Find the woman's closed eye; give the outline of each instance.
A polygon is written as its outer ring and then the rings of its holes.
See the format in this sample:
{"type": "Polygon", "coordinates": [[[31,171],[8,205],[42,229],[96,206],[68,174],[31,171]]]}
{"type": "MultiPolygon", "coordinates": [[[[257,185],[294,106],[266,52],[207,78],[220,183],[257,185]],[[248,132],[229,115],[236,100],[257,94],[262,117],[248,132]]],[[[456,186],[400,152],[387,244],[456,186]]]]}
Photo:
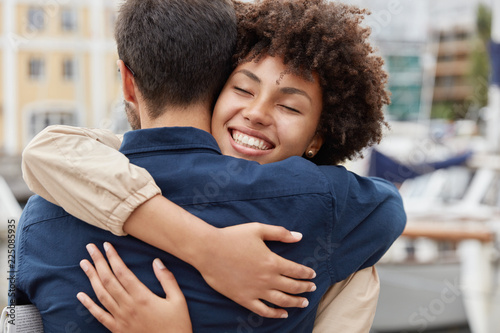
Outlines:
{"type": "Polygon", "coordinates": [[[300,111],[294,108],[290,107],[286,105],[281,105],[283,104],[279,105],[277,105],[289,111],[291,111],[295,113],[301,113],[300,111]]]}
{"type": "Polygon", "coordinates": [[[237,91],[239,93],[252,96],[254,95],[249,91],[244,89],[237,86],[234,86],[233,89],[237,91]]]}

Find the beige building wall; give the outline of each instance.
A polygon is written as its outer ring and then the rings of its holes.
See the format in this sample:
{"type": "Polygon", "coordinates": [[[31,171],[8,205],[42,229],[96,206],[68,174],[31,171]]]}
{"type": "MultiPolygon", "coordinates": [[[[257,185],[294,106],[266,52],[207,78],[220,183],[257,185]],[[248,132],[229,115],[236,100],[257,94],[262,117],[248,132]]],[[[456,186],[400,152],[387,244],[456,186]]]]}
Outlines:
{"type": "MultiPolygon", "coordinates": [[[[91,72],[94,64],[91,60],[96,40],[93,31],[92,13],[87,2],[66,2],[61,7],[55,2],[46,2],[23,0],[15,5],[15,20],[14,33],[19,39],[20,43],[15,52],[16,65],[15,72],[17,79],[15,119],[17,119],[16,142],[19,154],[34,134],[32,128],[39,129],[40,125],[33,127],[32,123],[52,123],[58,119],[49,113],[74,112],[74,116],[60,121],[73,121],[72,125],[85,126],[95,126],[96,113],[91,109],[94,101],[91,72]],[[74,11],[76,20],[76,29],[69,30],[63,28],[62,12],[74,11]],[[38,17],[43,23],[43,29],[34,29],[29,27],[29,14],[38,9],[38,17]],[[33,76],[34,61],[43,63],[43,75],[33,76]],[[74,64],[74,78],[68,77],[68,64],[71,60],[74,64]],[[38,115],[38,119],[33,121],[33,115],[38,115]]],[[[97,52],[102,52],[103,69],[99,91],[104,91],[104,98],[100,100],[104,115],[98,116],[103,118],[102,127],[108,127],[113,118],[113,111],[121,93],[121,85],[116,66],[117,55],[113,35],[114,22],[116,18],[114,1],[106,1],[102,13],[104,19],[103,35],[97,37],[100,44],[104,43],[104,49],[97,52]]],[[[0,128],[4,128],[4,115],[3,100],[4,89],[3,78],[0,82],[0,128]]],[[[4,135],[0,134],[0,151],[4,144],[4,135]]],[[[0,17],[3,17],[3,2],[0,0],[0,17]]],[[[0,64],[3,64],[3,50],[0,46],[0,64]]],[[[0,33],[4,37],[3,24],[0,24],[0,33]]]]}
{"type": "Polygon", "coordinates": [[[18,71],[19,85],[23,88],[19,90],[20,110],[27,104],[43,100],[74,100],[76,96],[75,91],[75,80],[66,80],[63,76],[63,61],[66,59],[74,59],[74,55],[61,52],[46,52],[40,51],[36,52],[30,51],[20,51],[17,56],[18,62],[18,71]],[[30,60],[42,60],[45,64],[44,75],[40,78],[30,78],[29,69],[30,60]]]}
{"type": "MultiPolygon", "coordinates": [[[[0,129],[1,133],[3,133],[4,125],[4,109],[3,102],[4,104],[3,93],[3,78],[0,77],[0,129]]],[[[4,67],[3,66],[3,47],[0,43],[0,68],[4,67]]],[[[3,5],[4,7],[3,1],[0,1],[0,19],[3,23],[3,5]]],[[[0,134],[0,151],[4,145],[4,136],[0,134]]],[[[3,24],[0,24],[0,36],[3,36],[3,28],[4,30],[3,24]]]]}
{"type": "Polygon", "coordinates": [[[80,30],[82,37],[82,38],[87,39],[91,37],[90,16],[90,11],[88,7],[83,7],[80,12],[80,16],[82,19],[80,23],[80,30]]]}
{"type": "MultiPolygon", "coordinates": [[[[4,113],[4,109],[3,102],[4,104],[3,91],[3,78],[0,78],[0,132],[3,133],[4,129],[4,116],[3,111],[4,113]]],[[[3,50],[4,49],[0,48],[0,69],[2,65],[3,67],[3,50]]],[[[0,134],[0,151],[4,144],[4,136],[0,134]]],[[[0,2],[0,12],[1,12],[1,6],[2,4],[0,2]]],[[[0,13],[0,17],[2,17],[1,14],[2,13],[0,13]]]]}
{"type": "MultiPolygon", "coordinates": [[[[4,7],[3,1],[0,1],[0,19],[1,17],[3,22],[3,5],[4,7]]],[[[0,36],[3,35],[3,24],[0,24],[0,36]]]]}
{"type": "Polygon", "coordinates": [[[16,6],[17,16],[16,20],[17,24],[16,30],[19,34],[28,36],[33,38],[54,37],[72,37],[76,35],[84,39],[90,37],[88,8],[80,4],[74,3],[74,5],[57,5],[57,2],[45,2],[50,4],[43,6],[44,2],[37,1],[33,1],[33,3],[20,3],[16,6]],[[33,31],[33,29],[29,29],[28,13],[30,9],[40,9],[43,13],[44,29],[33,31]],[[76,15],[76,20],[78,29],[75,31],[65,31],[63,28],[61,14],[63,10],[74,10],[76,15]]]}

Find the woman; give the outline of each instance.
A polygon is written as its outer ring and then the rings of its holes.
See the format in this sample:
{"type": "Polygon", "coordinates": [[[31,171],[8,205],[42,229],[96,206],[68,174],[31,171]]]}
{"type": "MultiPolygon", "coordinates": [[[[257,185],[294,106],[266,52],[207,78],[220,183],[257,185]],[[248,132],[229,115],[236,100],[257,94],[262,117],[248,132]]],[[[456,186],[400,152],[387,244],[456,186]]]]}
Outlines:
{"type": "Polygon", "coordinates": [[[358,155],[363,148],[380,140],[384,123],[381,107],[389,102],[384,87],[386,78],[380,58],[372,55],[372,49],[366,42],[368,31],[359,27],[363,12],[352,7],[321,1],[301,2],[291,1],[288,7],[281,1],[265,1],[252,5],[240,6],[240,40],[235,58],[237,66],[221,94],[214,110],[212,131],[223,153],[264,163],[275,162],[291,156],[305,156],[318,164],[335,164],[358,155]]]}

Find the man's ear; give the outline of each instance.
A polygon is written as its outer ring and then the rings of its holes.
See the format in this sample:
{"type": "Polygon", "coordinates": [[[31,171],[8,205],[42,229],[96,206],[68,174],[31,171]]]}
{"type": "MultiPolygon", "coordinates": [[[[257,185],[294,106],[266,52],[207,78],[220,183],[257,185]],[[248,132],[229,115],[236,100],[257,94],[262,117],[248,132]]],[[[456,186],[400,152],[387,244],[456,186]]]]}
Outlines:
{"type": "Polygon", "coordinates": [[[125,64],[122,60],[118,60],[117,63],[120,72],[122,83],[122,87],[124,99],[130,103],[134,104],[134,105],[137,110],[137,97],[135,80],[134,75],[131,71],[125,64]]]}
{"type": "Polygon", "coordinates": [[[312,158],[317,154],[321,147],[324,141],[322,136],[318,133],[316,133],[309,144],[305,152],[305,156],[308,158],[312,158]]]}

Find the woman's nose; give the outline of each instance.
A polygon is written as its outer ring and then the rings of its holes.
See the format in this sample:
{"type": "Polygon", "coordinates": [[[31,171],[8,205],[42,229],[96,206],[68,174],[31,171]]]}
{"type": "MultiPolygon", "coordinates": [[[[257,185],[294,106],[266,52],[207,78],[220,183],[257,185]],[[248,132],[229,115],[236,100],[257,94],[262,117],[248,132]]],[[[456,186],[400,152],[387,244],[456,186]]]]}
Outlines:
{"type": "Polygon", "coordinates": [[[246,120],[255,125],[267,126],[271,124],[272,118],[272,107],[264,103],[255,102],[247,107],[243,112],[243,116],[246,120]]]}

